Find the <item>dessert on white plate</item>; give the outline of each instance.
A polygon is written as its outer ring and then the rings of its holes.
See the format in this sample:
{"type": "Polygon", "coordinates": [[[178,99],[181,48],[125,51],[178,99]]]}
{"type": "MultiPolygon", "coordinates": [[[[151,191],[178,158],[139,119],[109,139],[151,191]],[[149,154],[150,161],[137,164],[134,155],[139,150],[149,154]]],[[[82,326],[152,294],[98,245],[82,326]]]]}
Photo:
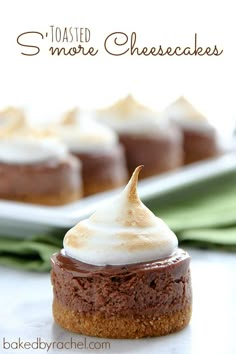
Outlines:
{"type": "Polygon", "coordinates": [[[178,168],[182,163],[183,158],[182,143],[182,136],[178,128],[171,126],[166,120],[162,119],[161,115],[138,102],[132,95],[128,95],[109,107],[98,112],[99,119],[116,130],[119,136],[120,141],[124,147],[130,175],[137,165],[144,164],[145,170],[142,176],[143,178],[161,173],[170,170],[178,168]]]}
{"type": "Polygon", "coordinates": [[[186,164],[205,159],[209,158],[214,157],[220,154],[220,146],[215,128],[210,124],[205,116],[200,112],[183,96],[181,96],[175,101],[166,108],[165,112],[166,116],[180,128],[183,134],[183,139],[185,159],[186,164]]]}
{"type": "Polygon", "coordinates": [[[125,184],[127,179],[127,173],[124,152],[122,146],[119,144],[117,134],[110,128],[96,121],[93,117],[92,113],[88,112],[81,112],[77,108],[66,113],[61,123],[57,124],[52,127],[53,132],[66,144],[70,152],[82,162],[82,175],[83,179],[84,193],[86,196],[118,187],[125,184]]]}
{"type": "Polygon", "coordinates": [[[29,126],[22,112],[16,109],[8,109],[0,113],[0,173],[1,177],[0,184],[0,198],[37,204],[54,205],[58,205],[68,203],[76,200],[80,197],[82,192],[81,188],[80,167],[80,163],[68,153],[66,146],[55,137],[49,134],[36,131],[29,126]]]}

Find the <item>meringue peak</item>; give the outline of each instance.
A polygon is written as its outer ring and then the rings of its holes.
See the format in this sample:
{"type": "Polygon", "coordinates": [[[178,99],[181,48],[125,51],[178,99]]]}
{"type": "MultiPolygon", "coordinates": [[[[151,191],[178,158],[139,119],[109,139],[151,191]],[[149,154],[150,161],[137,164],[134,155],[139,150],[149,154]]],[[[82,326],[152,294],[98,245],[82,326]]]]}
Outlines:
{"type": "Polygon", "coordinates": [[[75,108],[65,113],[60,122],[55,124],[51,126],[51,130],[59,139],[63,141],[70,151],[74,153],[92,152],[96,152],[106,150],[118,143],[118,137],[116,133],[111,129],[105,125],[97,121],[91,111],[84,111],[80,109],[75,108]]]}
{"type": "Polygon", "coordinates": [[[0,112],[0,135],[3,136],[8,135],[12,133],[25,127],[26,126],[26,122],[25,117],[22,111],[22,110],[13,107],[9,107],[4,110],[0,112]]]}
{"type": "Polygon", "coordinates": [[[188,117],[188,119],[190,119],[201,122],[207,121],[206,117],[194,107],[194,105],[187,100],[184,96],[181,96],[177,99],[171,104],[171,108],[173,109],[180,110],[180,113],[184,116],[188,117]]]}
{"type": "Polygon", "coordinates": [[[138,180],[140,171],[142,170],[144,166],[142,165],[141,165],[137,167],[133,173],[128,183],[123,192],[124,193],[127,195],[127,199],[132,203],[133,202],[140,202],[137,189],[138,180]]]}
{"type": "Polygon", "coordinates": [[[151,110],[150,109],[139,102],[134,98],[132,94],[128,94],[126,97],[122,98],[115,103],[107,109],[104,111],[108,111],[110,113],[114,113],[118,114],[121,119],[127,116],[129,116],[138,112],[148,112],[151,110]]]}
{"type": "Polygon", "coordinates": [[[99,208],[91,217],[80,222],[66,233],[64,240],[64,245],[65,253],[69,256],[89,264],[100,265],[106,265],[129,264],[161,259],[170,256],[176,249],[178,245],[178,241],[176,236],[163,221],[154,215],[140,200],[137,191],[138,176],[143,166],[138,166],[135,170],[128,184],[122,193],[118,197],[99,208]]]}
{"type": "Polygon", "coordinates": [[[115,225],[118,227],[136,227],[140,228],[151,227],[155,226],[157,222],[157,217],[143,204],[138,195],[137,189],[138,177],[141,170],[144,167],[141,165],[136,168],[130,180],[127,185],[123,191],[118,197],[97,210],[90,218],[91,222],[98,224],[107,225],[115,225]]]}
{"type": "Polygon", "coordinates": [[[78,108],[74,108],[72,109],[64,114],[64,115],[61,122],[63,126],[64,125],[72,125],[76,124],[77,120],[77,117],[79,113],[79,109],[78,108]]]}

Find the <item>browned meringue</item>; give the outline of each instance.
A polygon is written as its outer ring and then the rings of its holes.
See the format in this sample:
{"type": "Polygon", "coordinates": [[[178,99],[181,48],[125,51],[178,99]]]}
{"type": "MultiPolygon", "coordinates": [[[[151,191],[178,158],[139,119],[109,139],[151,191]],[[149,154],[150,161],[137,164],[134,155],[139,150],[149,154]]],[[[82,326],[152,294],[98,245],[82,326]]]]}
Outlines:
{"type": "Polygon", "coordinates": [[[22,129],[26,124],[25,116],[24,116],[23,112],[19,109],[11,107],[9,107],[4,110],[0,112],[0,136],[2,136],[10,134],[14,132],[15,131],[22,129]]]}
{"type": "Polygon", "coordinates": [[[67,255],[80,261],[91,264],[98,265],[113,265],[137,263],[160,259],[169,256],[176,250],[178,243],[175,235],[162,220],[154,215],[140,200],[137,191],[137,187],[138,175],[143,166],[138,166],[134,172],[128,184],[122,193],[112,201],[102,206],[88,219],[81,221],[74,227],[68,231],[64,239],[64,248],[67,255]]]}

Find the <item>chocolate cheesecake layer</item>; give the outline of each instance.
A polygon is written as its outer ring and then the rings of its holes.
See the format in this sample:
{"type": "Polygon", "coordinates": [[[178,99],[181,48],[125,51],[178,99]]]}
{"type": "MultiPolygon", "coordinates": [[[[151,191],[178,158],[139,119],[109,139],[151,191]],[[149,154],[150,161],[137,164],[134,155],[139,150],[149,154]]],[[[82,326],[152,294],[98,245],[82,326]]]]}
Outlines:
{"type": "Polygon", "coordinates": [[[182,139],[179,130],[171,127],[168,131],[159,133],[160,132],[149,134],[139,134],[121,133],[119,136],[121,143],[124,147],[129,171],[130,175],[138,165],[144,165],[145,167],[140,178],[144,178],[170,170],[174,169],[182,165],[183,159],[182,139]]]}
{"type": "Polygon", "coordinates": [[[127,172],[124,151],[121,145],[117,145],[101,151],[81,153],[74,153],[75,156],[81,160],[82,164],[82,172],[84,195],[89,195],[101,192],[119,187],[125,184],[127,180],[127,172]]]}
{"type": "Polygon", "coordinates": [[[86,264],[66,256],[63,251],[52,256],[52,269],[51,276],[54,292],[54,299],[64,307],[82,315],[91,315],[99,313],[99,315],[108,318],[114,316],[122,317],[131,316],[144,316],[147,318],[152,318],[184,310],[191,307],[191,285],[189,269],[189,263],[190,259],[187,253],[179,248],[174,255],[162,260],[123,266],[95,266],[86,264]]]}
{"type": "Polygon", "coordinates": [[[61,204],[75,200],[82,194],[82,183],[80,173],[80,165],[74,156],[69,156],[62,160],[53,159],[43,162],[32,164],[12,164],[0,163],[0,198],[5,199],[23,201],[44,204],[61,204]]]}
{"type": "Polygon", "coordinates": [[[205,130],[199,130],[183,129],[184,141],[185,163],[186,164],[192,163],[201,160],[214,157],[220,154],[215,129],[209,127],[205,130]]]}

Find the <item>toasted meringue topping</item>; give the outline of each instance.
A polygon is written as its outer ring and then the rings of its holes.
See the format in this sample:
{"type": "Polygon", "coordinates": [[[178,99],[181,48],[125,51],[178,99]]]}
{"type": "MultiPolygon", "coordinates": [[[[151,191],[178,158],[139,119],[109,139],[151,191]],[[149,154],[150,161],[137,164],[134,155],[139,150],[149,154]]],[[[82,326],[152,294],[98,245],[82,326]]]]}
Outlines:
{"type": "Polygon", "coordinates": [[[198,129],[205,128],[210,125],[206,117],[200,112],[183,96],[179,97],[179,98],[166,108],[166,115],[172,120],[176,122],[184,127],[193,128],[200,128],[198,129]]]}
{"type": "Polygon", "coordinates": [[[0,113],[0,162],[10,164],[28,164],[40,162],[54,158],[64,158],[67,154],[67,147],[55,137],[51,136],[50,132],[44,131],[38,131],[31,128],[26,121],[24,115],[20,110],[10,108],[0,113]]]}
{"type": "Polygon", "coordinates": [[[22,129],[26,124],[25,117],[23,113],[20,109],[12,108],[14,107],[10,107],[0,112],[0,137],[3,136],[10,134],[17,130],[22,129]]]}
{"type": "Polygon", "coordinates": [[[128,184],[122,193],[112,201],[102,206],[91,217],[80,222],[66,233],[64,240],[64,248],[67,255],[78,260],[89,264],[98,265],[118,265],[144,262],[161,259],[172,255],[177,248],[178,242],[175,235],[162,220],[154,215],[140,200],[137,191],[137,187],[138,175],[143,166],[138,166],[134,172],[128,184]]]}
{"type": "Polygon", "coordinates": [[[64,158],[67,154],[67,150],[64,144],[57,140],[52,138],[37,138],[33,136],[20,136],[14,135],[8,137],[0,138],[0,161],[4,163],[13,164],[27,164],[36,163],[48,160],[53,158],[60,159],[64,158]]]}
{"type": "Polygon", "coordinates": [[[79,111],[78,108],[75,108],[67,112],[66,113],[62,119],[62,124],[65,125],[75,125],[77,121],[77,116],[79,111]]]}
{"type": "Polygon", "coordinates": [[[141,104],[136,100],[134,99],[132,95],[128,95],[128,96],[122,99],[117,102],[112,106],[98,112],[98,116],[100,120],[105,122],[108,125],[114,129],[119,132],[139,133],[148,132],[152,132],[157,130],[161,131],[160,126],[160,115],[149,108],[141,104]]]}
{"type": "Polygon", "coordinates": [[[93,119],[92,115],[84,112],[82,113],[76,109],[75,109],[68,112],[64,117],[62,121],[62,124],[54,126],[52,129],[57,135],[68,147],[70,151],[75,152],[87,152],[91,151],[96,152],[109,148],[117,143],[118,139],[116,133],[106,126],[100,123],[93,119]]]}
{"type": "Polygon", "coordinates": [[[130,93],[129,95],[124,98],[123,98],[118,101],[112,106],[107,108],[105,111],[115,114],[119,115],[120,120],[121,119],[126,119],[128,115],[130,118],[135,119],[135,114],[143,112],[146,113],[150,112],[149,108],[143,105],[136,100],[134,98],[130,93]]]}

